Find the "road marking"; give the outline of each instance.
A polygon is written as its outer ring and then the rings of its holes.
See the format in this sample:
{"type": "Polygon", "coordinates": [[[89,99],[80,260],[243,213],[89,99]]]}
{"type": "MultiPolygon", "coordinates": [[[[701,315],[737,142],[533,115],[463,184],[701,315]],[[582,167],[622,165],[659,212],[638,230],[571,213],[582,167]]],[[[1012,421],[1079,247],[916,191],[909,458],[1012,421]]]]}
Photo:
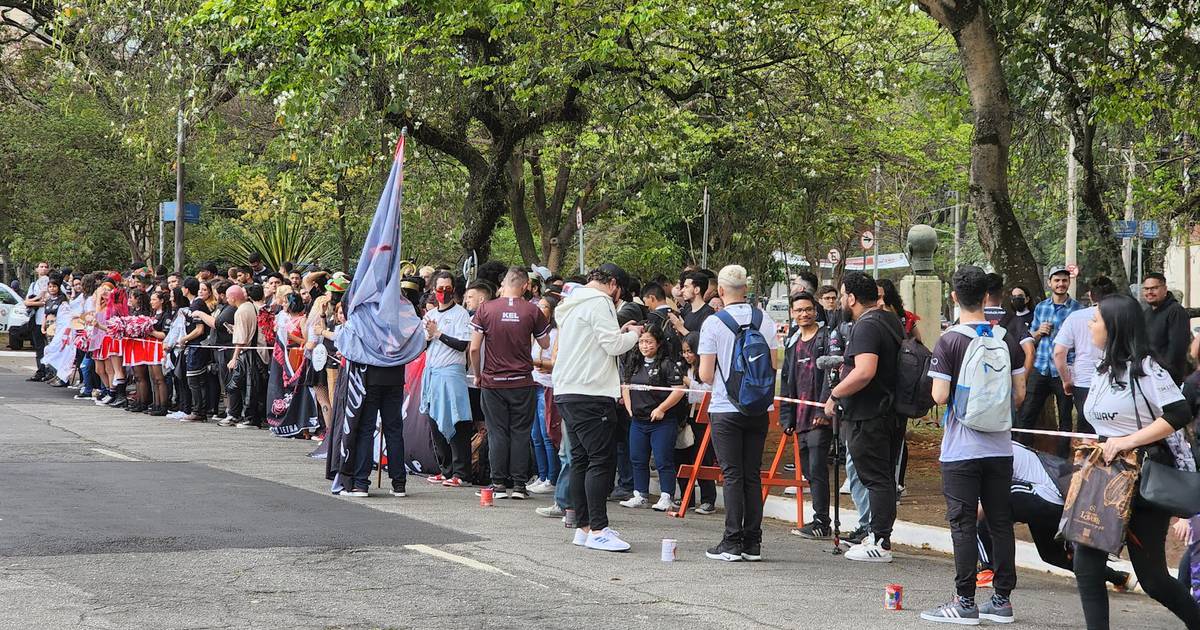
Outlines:
{"type": "Polygon", "coordinates": [[[25,352],[11,351],[5,350],[0,352],[0,357],[7,358],[29,358],[35,355],[33,352],[25,352]]]}
{"type": "Polygon", "coordinates": [[[407,545],[403,548],[459,564],[485,572],[499,574],[511,577],[517,577],[496,567],[473,559],[430,547],[426,545],[418,544],[414,545],[407,545]]]}
{"type": "Polygon", "coordinates": [[[114,458],[127,461],[136,462],[141,461],[137,459],[111,450],[100,448],[90,448],[95,452],[114,458]]]}
{"type": "Polygon", "coordinates": [[[420,544],[414,545],[405,545],[404,548],[410,550],[466,566],[477,570],[521,579],[532,585],[547,589],[551,587],[527,578],[520,578],[491,565],[463,556],[420,544]]]}

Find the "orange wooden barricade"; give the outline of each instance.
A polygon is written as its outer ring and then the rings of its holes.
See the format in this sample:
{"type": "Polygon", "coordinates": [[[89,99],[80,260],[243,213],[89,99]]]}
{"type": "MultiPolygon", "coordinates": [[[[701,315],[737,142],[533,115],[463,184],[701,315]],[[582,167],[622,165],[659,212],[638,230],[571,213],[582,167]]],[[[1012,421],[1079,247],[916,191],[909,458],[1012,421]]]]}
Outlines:
{"type": "MultiPolygon", "coordinates": [[[[799,443],[797,434],[782,434],[772,464],[768,470],[760,472],[762,484],[762,499],[764,503],[772,487],[786,487],[793,486],[797,488],[796,498],[797,522],[801,528],[804,524],[803,504],[804,489],[808,486],[807,482],[802,480],[799,443]],[[786,445],[791,442],[796,473],[794,478],[776,476],[786,445]]],[[[705,454],[711,446],[711,426],[708,415],[708,410],[711,394],[707,392],[698,411],[696,423],[705,427],[693,463],[679,465],[678,476],[687,479],[688,483],[681,499],[681,510],[669,514],[679,518],[684,518],[697,480],[710,480],[722,483],[723,479],[719,466],[701,466],[705,454]]],[[[778,423],[778,408],[770,412],[770,422],[778,423]]]]}

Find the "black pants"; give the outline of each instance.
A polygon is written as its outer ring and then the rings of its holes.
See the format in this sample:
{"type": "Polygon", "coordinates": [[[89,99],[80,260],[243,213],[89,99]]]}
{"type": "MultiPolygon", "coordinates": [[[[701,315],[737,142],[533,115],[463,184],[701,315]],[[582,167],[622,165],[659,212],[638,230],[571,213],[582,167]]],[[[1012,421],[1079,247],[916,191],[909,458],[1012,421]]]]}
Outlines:
{"type": "MultiPolygon", "coordinates": [[[[694,463],[703,433],[704,427],[695,423],[694,419],[689,419],[688,423],[691,427],[694,437],[693,445],[685,449],[675,449],[675,463],[680,464],[690,464],[694,463]]],[[[715,481],[709,480],[697,480],[700,489],[698,503],[704,504],[715,505],[716,501],[716,488],[715,481]]],[[[716,459],[711,446],[704,454],[701,462],[702,466],[716,466],[716,459]]],[[[678,475],[677,480],[681,499],[687,487],[688,479],[678,475]]],[[[693,508],[697,503],[697,499],[694,493],[690,502],[693,508]]]]}
{"type": "Polygon", "coordinates": [[[530,476],[531,442],[532,423],[536,412],[536,387],[530,386],[504,389],[482,388],[481,393],[481,402],[486,420],[490,469],[493,484],[523,491],[530,476]]]}
{"type": "Polygon", "coordinates": [[[1012,457],[987,457],[968,460],[941,463],[943,489],[947,504],[947,520],[950,526],[956,569],[955,583],[957,594],[963,597],[974,597],[976,590],[976,571],[979,558],[978,540],[976,535],[977,507],[982,505],[992,540],[992,564],[994,572],[994,589],[998,595],[1009,597],[1016,584],[1015,561],[1015,542],[1010,502],[1010,486],[1012,478],[1012,457]]]}
{"type": "Polygon", "coordinates": [[[471,468],[470,481],[477,485],[487,485],[491,484],[490,469],[490,463],[488,459],[488,444],[485,415],[483,410],[481,398],[481,389],[476,387],[469,387],[468,391],[474,424],[474,435],[482,435],[481,442],[477,455],[473,453],[472,457],[477,457],[478,466],[471,468]]]}
{"type": "MultiPolygon", "coordinates": [[[[228,383],[230,379],[232,371],[228,368],[228,364],[233,355],[233,349],[222,349],[218,350],[214,350],[214,360],[217,368],[215,381],[217,390],[215,392],[210,388],[209,393],[212,397],[209,405],[214,415],[218,415],[220,396],[228,392],[228,383]]],[[[226,394],[226,415],[233,413],[228,410],[229,404],[228,396],[226,394]]],[[[210,378],[210,387],[213,381],[210,378]]]]}
{"type": "Polygon", "coordinates": [[[1076,431],[1083,433],[1095,433],[1095,430],[1087,420],[1084,411],[1085,404],[1089,393],[1089,388],[1077,387],[1073,387],[1071,400],[1076,412],[1076,431]]]}
{"type": "MultiPolygon", "coordinates": [[[[1030,375],[1027,381],[1027,392],[1017,424],[1017,428],[1035,428],[1048,398],[1053,396],[1057,407],[1058,431],[1072,431],[1072,403],[1063,390],[1061,379],[1040,373],[1035,370],[1030,375]]],[[[1058,439],[1056,453],[1062,457],[1067,457],[1070,449],[1070,439],[1058,439]]]]}
{"type": "Polygon", "coordinates": [[[828,527],[830,523],[829,507],[830,501],[829,461],[832,438],[832,427],[822,426],[799,434],[802,473],[808,481],[815,522],[828,527]]]}
{"type": "Polygon", "coordinates": [[[871,513],[870,522],[871,531],[881,545],[886,542],[885,548],[890,548],[890,537],[896,517],[897,490],[894,475],[896,455],[898,451],[896,443],[896,419],[888,415],[867,420],[843,422],[842,427],[847,433],[847,446],[860,480],[867,489],[871,513]]]}
{"type": "Polygon", "coordinates": [[[35,323],[35,319],[31,315],[30,322],[30,338],[31,344],[35,352],[35,376],[43,376],[46,372],[46,368],[42,363],[45,348],[47,344],[47,340],[42,331],[41,326],[35,323]]]}
{"type": "Polygon", "coordinates": [[[571,402],[555,401],[562,416],[571,450],[571,465],[569,487],[572,503],[579,525],[588,525],[592,531],[599,531],[608,527],[607,498],[612,490],[616,471],[615,440],[618,425],[616,400],[604,397],[584,397],[573,396],[571,402]]]}
{"type": "Polygon", "coordinates": [[[455,423],[455,435],[448,441],[431,417],[430,419],[434,443],[440,474],[447,478],[456,477],[466,482],[470,482],[471,443],[474,433],[474,425],[472,421],[466,421],[455,423]]]}
{"type": "Polygon", "coordinates": [[[761,475],[761,462],[770,419],[767,414],[749,416],[738,413],[710,413],[713,443],[724,480],[722,492],[726,511],[724,543],[740,546],[760,545],[762,538],[761,525],[763,510],[761,475]]]}
{"type": "MultiPolygon", "coordinates": [[[[1063,505],[1050,502],[1037,495],[1029,484],[1014,480],[1010,496],[1011,515],[1014,524],[1026,523],[1041,559],[1048,564],[1073,571],[1073,567],[1069,544],[1056,538],[1063,511],[1063,505]]],[[[992,562],[993,548],[990,532],[986,520],[978,520],[977,525],[977,534],[980,550],[980,565],[985,569],[994,569],[992,562]]],[[[1115,585],[1123,585],[1128,575],[1106,566],[1105,580],[1115,585]]]]}
{"type": "Polygon", "coordinates": [[[227,407],[228,414],[236,418],[261,426],[265,416],[265,406],[267,369],[255,350],[247,350],[240,353],[234,369],[230,374],[226,385],[227,407]]]}
{"type": "Polygon", "coordinates": [[[901,486],[905,485],[905,479],[908,460],[908,451],[906,438],[908,425],[908,417],[897,416],[895,421],[896,423],[896,436],[893,442],[893,464],[894,476],[897,486],[901,486]]]}
{"type": "Polygon", "coordinates": [[[370,487],[370,476],[374,460],[374,430],[376,418],[380,420],[388,461],[388,474],[393,483],[404,483],[406,476],[403,431],[403,417],[404,385],[366,385],[359,413],[359,422],[355,434],[354,449],[355,463],[351,483],[346,486],[353,489],[366,489],[370,487]]]}
{"type": "MultiPolygon", "coordinates": [[[[1128,524],[1126,536],[1128,554],[1143,591],[1177,616],[1188,630],[1200,630],[1200,608],[1187,588],[1168,574],[1165,556],[1165,540],[1171,516],[1150,506],[1138,494],[1134,497],[1131,516],[1128,524]]],[[[1105,574],[1108,553],[1076,543],[1074,559],[1074,570],[1083,611],[1088,630],[1107,630],[1109,626],[1109,605],[1105,582],[1105,574]]]]}

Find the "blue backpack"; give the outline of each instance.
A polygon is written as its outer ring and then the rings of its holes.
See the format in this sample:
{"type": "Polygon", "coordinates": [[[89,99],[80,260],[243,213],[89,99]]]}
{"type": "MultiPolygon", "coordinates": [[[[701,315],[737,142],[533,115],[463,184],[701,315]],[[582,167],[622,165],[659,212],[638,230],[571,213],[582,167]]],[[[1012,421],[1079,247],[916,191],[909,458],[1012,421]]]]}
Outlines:
{"type": "Polygon", "coordinates": [[[760,329],[763,318],[763,311],[752,308],[750,323],[742,326],[725,310],[719,311],[715,316],[735,335],[729,373],[722,376],[728,398],[737,410],[746,415],[759,415],[767,412],[774,401],[776,372],[772,364],[771,350],[760,329]]]}

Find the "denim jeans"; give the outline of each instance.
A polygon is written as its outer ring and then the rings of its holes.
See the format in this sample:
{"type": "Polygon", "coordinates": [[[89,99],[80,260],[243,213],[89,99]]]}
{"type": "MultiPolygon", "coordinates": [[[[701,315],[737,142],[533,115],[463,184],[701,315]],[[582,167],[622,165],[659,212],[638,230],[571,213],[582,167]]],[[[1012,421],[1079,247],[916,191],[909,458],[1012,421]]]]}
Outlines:
{"type": "Polygon", "coordinates": [[[560,474],[560,468],[556,450],[549,435],[546,417],[546,403],[545,388],[539,385],[535,387],[536,405],[536,411],[531,431],[532,442],[538,477],[539,480],[548,480],[552,484],[557,484],[560,474]]]}
{"type": "Polygon", "coordinates": [[[554,499],[559,508],[565,510],[572,507],[570,491],[571,469],[572,462],[570,441],[564,419],[564,423],[558,456],[561,465],[558,482],[555,491],[554,499]]]}
{"type": "Polygon", "coordinates": [[[660,493],[673,497],[676,473],[674,457],[677,422],[670,417],[656,422],[634,418],[631,423],[629,435],[629,452],[634,480],[634,490],[644,495],[649,495],[649,459],[652,452],[659,477],[660,493]]]}
{"type": "Polygon", "coordinates": [[[80,364],[81,383],[80,388],[80,393],[84,395],[90,395],[93,389],[94,369],[93,357],[89,354],[84,356],[80,364]]]}
{"type": "Polygon", "coordinates": [[[615,447],[617,481],[616,488],[623,491],[627,494],[632,492],[634,488],[634,481],[632,464],[629,452],[628,440],[617,440],[615,447]]]}
{"type": "MultiPolygon", "coordinates": [[[[870,507],[868,490],[859,478],[851,456],[846,452],[846,479],[850,487],[851,497],[859,516],[859,527],[865,530],[869,530],[871,512],[870,507]]],[[[836,491],[840,492],[840,488],[836,491]]]]}

